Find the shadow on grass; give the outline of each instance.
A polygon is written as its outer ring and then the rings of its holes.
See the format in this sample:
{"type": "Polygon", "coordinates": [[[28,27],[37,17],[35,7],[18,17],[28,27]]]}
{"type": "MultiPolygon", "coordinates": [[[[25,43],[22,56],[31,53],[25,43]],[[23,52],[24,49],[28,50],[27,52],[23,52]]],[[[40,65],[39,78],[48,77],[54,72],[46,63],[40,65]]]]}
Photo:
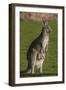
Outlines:
{"type": "Polygon", "coordinates": [[[27,75],[26,71],[21,71],[20,74],[20,78],[25,77],[35,77],[48,76],[57,76],[59,74],[55,73],[42,73],[40,74],[41,73],[34,74],[30,74],[32,73],[28,74],[27,75]]]}

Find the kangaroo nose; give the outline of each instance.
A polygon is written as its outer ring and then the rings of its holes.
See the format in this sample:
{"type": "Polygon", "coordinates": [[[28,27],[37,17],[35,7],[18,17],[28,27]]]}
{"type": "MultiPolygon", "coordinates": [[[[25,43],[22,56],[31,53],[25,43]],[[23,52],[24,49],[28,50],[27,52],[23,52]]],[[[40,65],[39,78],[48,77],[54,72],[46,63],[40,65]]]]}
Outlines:
{"type": "Polygon", "coordinates": [[[49,32],[52,32],[52,30],[49,25],[49,32]]]}

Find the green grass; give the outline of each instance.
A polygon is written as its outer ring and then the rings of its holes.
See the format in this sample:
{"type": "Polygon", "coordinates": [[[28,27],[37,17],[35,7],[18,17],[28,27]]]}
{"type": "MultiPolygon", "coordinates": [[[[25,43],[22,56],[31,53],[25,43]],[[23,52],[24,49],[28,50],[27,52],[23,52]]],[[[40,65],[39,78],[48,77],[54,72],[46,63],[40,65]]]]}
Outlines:
{"type": "MultiPolygon", "coordinates": [[[[30,21],[20,21],[20,72],[26,70],[27,68],[27,57],[26,59],[27,54],[25,53],[27,53],[27,49],[28,49],[32,41],[38,36],[39,36],[40,33],[42,28],[42,24],[40,22],[30,21]]],[[[43,65],[43,75],[46,75],[44,76],[49,75],[47,76],[52,75],[57,75],[58,71],[57,70],[58,65],[56,64],[58,64],[57,61],[57,56],[58,58],[57,53],[57,21],[55,20],[53,20],[49,22],[50,27],[52,28],[52,32],[50,34],[49,44],[48,47],[48,51],[46,55],[45,61],[43,65]]]]}

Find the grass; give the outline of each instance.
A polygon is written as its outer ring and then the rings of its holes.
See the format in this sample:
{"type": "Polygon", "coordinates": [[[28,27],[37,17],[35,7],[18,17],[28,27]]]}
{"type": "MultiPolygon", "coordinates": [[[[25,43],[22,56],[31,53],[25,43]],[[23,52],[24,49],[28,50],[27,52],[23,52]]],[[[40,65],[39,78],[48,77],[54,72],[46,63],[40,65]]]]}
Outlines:
{"type": "MultiPolygon", "coordinates": [[[[20,20],[20,72],[26,70],[27,68],[27,62],[28,64],[26,56],[27,50],[29,47],[32,41],[38,36],[39,36],[40,33],[42,28],[42,24],[40,22],[30,21],[24,21],[20,20]]],[[[57,53],[57,21],[55,20],[51,20],[49,23],[49,24],[52,29],[52,33],[51,31],[50,36],[48,48],[48,52],[46,54],[45,62],[43,64],[43,75],[47,76],[52,75],[57,75],[58,71],[57,70],[58,65],[57,58],[58,58],[57,53]]],[[[39,72],[38,73],[39,75],[39,72]]]]}

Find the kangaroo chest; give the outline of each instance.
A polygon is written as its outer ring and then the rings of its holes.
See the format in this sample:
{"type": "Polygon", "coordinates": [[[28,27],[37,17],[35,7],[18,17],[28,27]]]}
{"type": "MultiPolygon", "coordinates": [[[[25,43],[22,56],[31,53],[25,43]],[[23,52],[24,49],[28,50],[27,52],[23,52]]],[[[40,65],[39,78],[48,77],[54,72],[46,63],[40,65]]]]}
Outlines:
{"type": "Polygon", "coordinates": [[[42,39],[42,45],[44,49],[45,49],[47,45],[49,40],[49,36],[48,35],[46,36],[42,39]]]}

